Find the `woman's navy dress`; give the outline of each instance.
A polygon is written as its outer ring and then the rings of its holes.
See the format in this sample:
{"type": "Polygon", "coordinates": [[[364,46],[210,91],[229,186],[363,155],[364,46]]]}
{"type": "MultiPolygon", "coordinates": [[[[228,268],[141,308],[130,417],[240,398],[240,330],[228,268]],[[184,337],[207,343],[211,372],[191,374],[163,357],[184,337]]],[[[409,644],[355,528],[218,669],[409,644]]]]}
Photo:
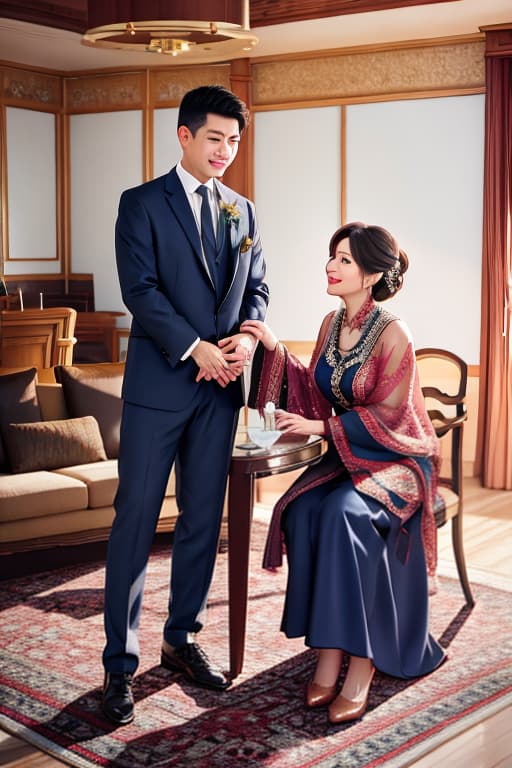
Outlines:
{"type": "MultiPolygon", "coordinates": [[[[285,510],[283,523],[288,563],[288,585],[281,630],[289,637],[304,637],[307,645],[317,648],[339,648],[351,655],[371,658],[377,670],[393,676],[407,678],[423,675],[435,669],[444,659],[444,651],[428,632],[428,581],[421,532],[421,508],[405,523],[379,503],[355,490],[351,479],[333,479],[306,492],[291,502],[285,510]]],[[[332,368],[322,354],[315,371],[316,381],[324,396],[328,398],[337,412],[341,412],[331,390],[332,368]]],[[[350,402],[352,398],[352,381],[358,366],[353,366],[344,373],[341,383],[342,394],[350,402]]]]}

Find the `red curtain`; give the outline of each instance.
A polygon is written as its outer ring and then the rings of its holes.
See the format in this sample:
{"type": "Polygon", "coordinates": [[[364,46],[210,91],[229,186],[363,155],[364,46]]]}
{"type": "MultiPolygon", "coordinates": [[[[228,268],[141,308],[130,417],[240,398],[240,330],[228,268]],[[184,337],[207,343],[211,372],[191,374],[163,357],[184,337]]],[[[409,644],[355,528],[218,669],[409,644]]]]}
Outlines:
{"type": "Polygon", "coordinates": [[[477,465],[484,486],[497,489],[512,489],[512,337],[511,333],[512,225],[512,28],[486,33],[486,93],[482,289],[482,316],[481,331],[479,417],[477,448],[477,465]]]}

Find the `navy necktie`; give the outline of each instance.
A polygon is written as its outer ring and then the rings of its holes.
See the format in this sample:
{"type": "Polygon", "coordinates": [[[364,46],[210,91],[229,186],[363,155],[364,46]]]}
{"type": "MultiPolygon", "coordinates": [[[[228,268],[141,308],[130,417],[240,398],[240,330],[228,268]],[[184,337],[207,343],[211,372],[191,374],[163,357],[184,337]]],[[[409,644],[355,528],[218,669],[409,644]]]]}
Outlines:
{"type": "Polygon", "coordinates": [[[200,185],[195,191],[202,197],[201,210],[201,237],[205,256],[212,280],[217,290],[217,276],[216,253],[217,255],[216,241],[210,205],[208,195],[208,188],[204,185],[200,185]]]}

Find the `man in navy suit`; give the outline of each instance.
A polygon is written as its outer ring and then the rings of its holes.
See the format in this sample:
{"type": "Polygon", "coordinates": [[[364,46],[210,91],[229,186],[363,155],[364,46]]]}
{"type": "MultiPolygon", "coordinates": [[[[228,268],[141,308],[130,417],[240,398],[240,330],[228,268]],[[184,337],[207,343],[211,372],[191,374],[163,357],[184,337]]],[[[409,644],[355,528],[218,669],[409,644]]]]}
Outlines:
{"type": "Polygon", "coordinates": [[[200,630],[215,561],[227,479],[239,409],[243,402],[240,376],[255,341],[238,329],[245,319],[264,320],[268,299],[263,255],[253,204],[218,181],[236,157],[239,141],[248,118],[244,103],[222,86],[203,86],[186,93],[180,105],[177,130],[183,158],[168,174],[122,193],[116,227],[116,258],[123,299],[133,317],[124,377],[118,488],[106,567],[105,606],[106,644],[103,655],[105,675],[102,704],[103,713],[117,725],[133,721],[132,677],[139,663],[138,630],[146,566],[170,471],[174,464],[179,515],[174,533],[168,617],[164,626],[161,665],[182,672],[195,683],[221,691],[231,684],[193,639],[200,630]]]}

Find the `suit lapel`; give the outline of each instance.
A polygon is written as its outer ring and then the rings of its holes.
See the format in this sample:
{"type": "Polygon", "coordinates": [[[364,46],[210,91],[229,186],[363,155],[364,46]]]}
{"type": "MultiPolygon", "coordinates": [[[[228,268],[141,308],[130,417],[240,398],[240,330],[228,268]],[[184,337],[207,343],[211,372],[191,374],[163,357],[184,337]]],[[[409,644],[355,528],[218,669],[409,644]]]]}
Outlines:
{"type": "MultiPolygon", "coordinates": [[[[228,246],[226,250],[229,254],[229,277],[227,283],[227,289],[223,297],[221,304],[226,300],[234,283],[240,260],[240,252],[241,242],[248,236],[249,230],[248,216],[245,202],[241,202],[235,192],[214,178],[214,185],[216,190],[219,203],[220,214],[219,221],[219,236],[222,222],[222,246],[226,246],[225,240],[228,239],[228,246]],[[240,211],[240,219],[237,225],[232,223],[226,224],[220,205],[221,201],[228,202],[235,202],[240,211]]],[[[221,246],[218,241],[218,251],[221,246]]]]}
{"type": "Polygon", "coordinates": [[[217,236],[217,252],[221,253],[226,244],[225,243],[226,238],[229,238],[229,262],[233,268],[233,275],[238,267],[238,260],[237,255],[238,247],[238,236],[237,227],[231,223],[227,223],[222,209],[221,202],[231,202],[235,196],[231,190],[215,179],[214,180],[214,185],[216,192],[219,210],[219,222],[217,236]]]}
{"type": "Polygon", "coordinates": [[[233,249],[232,234],[232,225],[227,223],[224,214],[221,203],[224,199],[222,193],[222,185],[214,178],[214,186],[216,194],[219,211],[219,216],[217,234],[217,257],[226,259],[225,284],[226,290],[222,292],[221,301],[221,305],[228,294],[233,283],[238,263],[235,259],[235,250],[233,249]],[[225,241],[229,238],[228,242],[225,241]]]}
{"type": "Polygon", "coordinates": [[[200,237],[196,221],[188,200],[184,189],[174,167],[169,173],[166,179],[165,190],[167,200],[176,217],[177,220],[188,240],[195,254],[206,273],[213,288],[214,285],[204,258],[200,237]]]}

